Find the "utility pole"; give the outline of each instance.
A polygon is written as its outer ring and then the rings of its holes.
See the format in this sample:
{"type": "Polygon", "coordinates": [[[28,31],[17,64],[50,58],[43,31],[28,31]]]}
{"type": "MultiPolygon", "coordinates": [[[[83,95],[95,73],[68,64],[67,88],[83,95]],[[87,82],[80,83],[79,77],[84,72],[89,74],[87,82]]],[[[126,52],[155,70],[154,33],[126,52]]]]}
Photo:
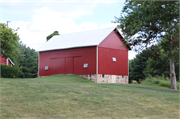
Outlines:
{"type": "Polygon", "coordinates": [[[7,21],[7,29],[8,27],[8,22],[9,22],[11,21],[7,21]]]}

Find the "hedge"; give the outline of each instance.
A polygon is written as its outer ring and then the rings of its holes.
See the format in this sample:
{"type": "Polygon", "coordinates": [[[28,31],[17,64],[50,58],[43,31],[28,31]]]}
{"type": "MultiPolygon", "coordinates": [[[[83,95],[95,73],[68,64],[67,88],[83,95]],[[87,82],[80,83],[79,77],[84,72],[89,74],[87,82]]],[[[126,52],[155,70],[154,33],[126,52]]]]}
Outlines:
{"type": "Polygon", "coordinates": [[[19,72],[17,67],[13,67],[12,65],[12,67],[7,65],[2,65],[1,63],[0,67],[1,65],[1,77],[4,78],[17,78],[18,76],[18,74],[19,72]]]}

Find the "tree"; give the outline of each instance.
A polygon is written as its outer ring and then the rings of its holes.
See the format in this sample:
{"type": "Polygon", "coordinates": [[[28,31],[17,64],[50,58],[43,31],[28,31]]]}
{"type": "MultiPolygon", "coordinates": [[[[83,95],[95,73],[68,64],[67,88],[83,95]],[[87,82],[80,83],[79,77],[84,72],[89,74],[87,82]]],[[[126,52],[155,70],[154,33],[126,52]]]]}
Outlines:
{"type": "MultiPolygon", "coordinates": [[[[160,76],[163,75],[166,77],[169,77],[170,72],[168,71],[170,70],[169,63],[170,62],[169,59],[168,53],[165,52],[162,42],[159,43],[159,44],[152,46],[155,48],[149,48],[147,53],[149,56],[148,61],[147,59],[146,75],[150,74],[151,75],[153,76],[158,75],[160,76]]],[[[179,58],[178,60],[179,53],[179,49],[178,45],[176,45],[174,47],[174,58],[175,68],[176,78],[178,81],[179,73],[179,58]]],[[[178,42],[176,43],[178,44],[178,42]]]]}
{"type": "Polygon", "coordinates": [[[52,38],[52,37],[56,35],[61,35],[57,32],[59,31],[54,31],[53,33],[48,36],[47,35],[47,39],[46,37],[47,41],[52,38]]]}
{"type": "Polygon", "coordinates": [[[17,42],[16,48],[18,52],[19,53],[15,56],[13,61],[15,65],[15,67],[17,67],[19,71],[19,73],[18,77],[23,78],[24,76],[23,77],[24,73],[22,70],[23,68],[23,64],[25,57],[26,45],[24,45],[19,39],[17,42]]]}
{"type": "Polygon", "coordinates": [[[37,77],[38,67],[38,53],[34,51],[36,50],[32,49],[29,49],[31,48],[27,47],[24,53],[25,57],[24,61],[22,63],[23,67],[22,68],[23,75],[22,75],[23,77],[21,78],[32,78],[37,77]]]}
{"type": "Polygon", "coordinates": [[[19,71],[19,73],[18,77],[21,78],[32,78],[37,77],[38,67],[38,53],[34,51],[36,50],[32,49],[31,49],[24,44],[20,41],[18,41],[16,47],[19,53],[16,55],[13,61],[15,63],[15,67],[17,67],[19,71]]]}
{"type": "Polygon", "coordinates": [[[129,77],[130,81],[132,80],[136,80],[139,84],[140,83],[140,79],[144,79],[145,77],[144,73],[146,69],[146,64],[147,66],[146,62],[148,59],[145,53],[147,52],[145,50],[139,54],[138,54],[135,56],[137,57],[132,60],[130,60],[129,65],[129,77]]]}
{"type": "Polygon", "coordinates": [[[135,51],[141,50],[147,47],[152,44],[154,44],[163,40],[165,43],[163,47],[167,47],[165,51],[167,53],[169,53],[170,66],[170,70],[171,88],[177,90],[176,83],[176,76],[175,72],[174,61],[173,48],[176,42],[178,41],[179,36],[179,1],[132,1],[125,3],[125,6],[123,7],[122,14],[120,18],[116,18],[116,22],[118,22],[121,24],[117,27],[121,28],[126,42],[135,49],[135,51]]]}
{"type": "Polygon", "coordinates": [[[6,24],[2,23],[0,23],[0,33],[1,47],[1,51],[2,57],[6,58],[10,57],[9,58],[13,59],[17,53],[16,45],[19,38],[17,34],[17,30],[12,30],[14,29],[8,28],[7,29],[6,24]]]}

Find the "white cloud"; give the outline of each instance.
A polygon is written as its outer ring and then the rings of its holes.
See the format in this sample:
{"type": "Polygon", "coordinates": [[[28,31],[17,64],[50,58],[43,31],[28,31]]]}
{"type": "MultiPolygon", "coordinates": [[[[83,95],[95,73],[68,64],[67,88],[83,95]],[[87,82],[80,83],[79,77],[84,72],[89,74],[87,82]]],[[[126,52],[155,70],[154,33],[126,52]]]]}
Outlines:
{"type": "Polygon", "coordinates": [[[24,14],[31,14],[31,18],[27,21],[14,21],[9,23],[9,26],[13,28],[13,29],[17,29],[19,27],[18,33],[22,42],[28,46],[35,49],[39,48],[42,44],[46,42],[46,37],[50,34],[57,30],[60,34],[64,34],[69,33],[82,31],[95,29],[100,28],[104,28],[112,26],[113,26],[117,25],[112,23],[100,26],[94,23],[89,21],[85,21],[79,25],[75,24],[74,19],[81,18],[81,16],[94,14],[93,13],[93,9],[98,6],[96,5],[100,2],[105,2],[100,0],[94,2],[90,1],[82,2],[76,2],[58,1],[47,1],[41,0],[34,2],[14,2],[10,4],[9,3],[8,1],[3,3],[3,9],[10,12],[16,12],[24,14]]]}

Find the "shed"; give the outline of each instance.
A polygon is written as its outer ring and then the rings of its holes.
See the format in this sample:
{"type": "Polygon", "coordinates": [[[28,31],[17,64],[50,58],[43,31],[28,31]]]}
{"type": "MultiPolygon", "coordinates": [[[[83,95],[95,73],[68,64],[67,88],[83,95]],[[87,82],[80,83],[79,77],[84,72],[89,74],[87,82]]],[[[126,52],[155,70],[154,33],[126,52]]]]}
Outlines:
{"type": "Polygon", "coordinates": [[[0,63],[4,65],[10,65],[8,66],[16,65],[10,60],[12,59],[8,58],[6,59],[2,57],[2,56],[1,54],[1,59],[0,63]]]}
{"type": "Polygon", "coordinates": [[[130,50],[130,46],[124,46],[123,38],[116,28],[117,27],[111,27],[107,28],[87,31],[58,35],[60,36],[55,36],[48,41],[44,44],[37,50],[39,53],[39,76],[47,76],[55,74],[73,74],[82,76],[87,78],[97,83],[123,83],[128,84],[128,50],[130,50]]]}

